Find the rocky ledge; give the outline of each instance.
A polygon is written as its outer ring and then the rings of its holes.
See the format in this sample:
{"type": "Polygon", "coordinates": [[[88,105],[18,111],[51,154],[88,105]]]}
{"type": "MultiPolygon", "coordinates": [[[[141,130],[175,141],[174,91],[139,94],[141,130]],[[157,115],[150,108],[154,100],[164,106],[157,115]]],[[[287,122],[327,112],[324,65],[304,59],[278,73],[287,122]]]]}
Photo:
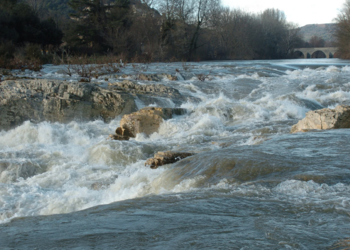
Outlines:
{"type": "Polygon", "coordinates": [[[25,121],[39,122],[44,121],[66,123],[75,120],[79,121],[88,120],[102,119],[107,122],[122,114],[127,114],[137,110],[136,99],[143,100],[152,103],[162,104],[163,99],[176,101],[179,104],[187,99],[180,94],[176,89],[160,85],[156,86],[152,85],[124,84],[117,84],[117,89],[113,88],[104,89],[97,84],[71,82],[56,80],[36,79],[34,80],[11,80],[0,82],[0,129],[9,129],[19,125],[25,121]]]}
{"type": "Polygon", "coordinates": [[[322,130],[327,129],[350,128],[350,106],[343,105],[339,105],[334,109],[325,108],[320,110],[310,111],[307,113],[305,118],[301,120],[295,125],[291,129],[291,133],[302,132],[306,132],[309,130],[315,129],[322,130]]]}

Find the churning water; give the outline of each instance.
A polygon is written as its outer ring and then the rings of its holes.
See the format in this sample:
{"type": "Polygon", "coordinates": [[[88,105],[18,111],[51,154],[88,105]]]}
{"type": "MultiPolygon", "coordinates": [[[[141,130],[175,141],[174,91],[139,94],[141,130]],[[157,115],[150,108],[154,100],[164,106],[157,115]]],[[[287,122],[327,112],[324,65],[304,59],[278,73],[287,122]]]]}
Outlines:
{"type": "MultiPolygon", "coordinates": [[[[195,97],[200,101],[184,103],[181,107],[188,109],[188,114],[164,122],[158,132],[148,136],[141,134],[129,141],[114,141],[105,139],[119,126],[120,116],[107,125],[101,121],[75,122],[64,124],[43,122],[38,124],[27,122],[9,131],[0,131],[0,249],[213,249],[341,249],[350,236],[350,156],[349,152],[350,130],[344,129],[294,134],[289,133],[291,126],[304,117],[307,111],[344,104],[350,105],[350,62],[336,59],[309,60],[207,62],[183,64],[179,63],[155,63],[141,69],[147,73],[169,73],[178,75],[178,81],[164,80],[158,83],[177,88],[181,93],[195,97]],[[145,167],[143,162],[157,152],[166,150],[193,152],[197,154],[176,163],[153,170],[145,167]],[[197,74],[205,75],[205,81],[198,80],[197,74]]],[[[64,75],[61,67],[48,65],[39,73],[25,72],[29,77],[73,80],[64,75]]],[[[128,66],[122,73],[135,73],[135,67],[128,66]]],[[[175,105],[169,100],[161,100],[171,108],[175,105]]],[[[139,99],[138,104],[140,108],[146,105],[139,99]]],[[[109,83],[99,79],[102,87],[109,83]]]]}

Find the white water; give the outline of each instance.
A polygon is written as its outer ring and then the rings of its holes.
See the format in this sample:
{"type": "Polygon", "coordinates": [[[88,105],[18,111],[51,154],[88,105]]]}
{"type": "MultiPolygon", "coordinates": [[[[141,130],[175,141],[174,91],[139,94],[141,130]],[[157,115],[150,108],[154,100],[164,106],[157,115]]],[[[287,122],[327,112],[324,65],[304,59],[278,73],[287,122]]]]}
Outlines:
{"type": "MultiPolygon", "coordinates": [[[[225,159],[214,159],[216,152],[224,148],[254,147],[270,139],[289,134],[291,126],[304,117],[306,112],[317,107],[334,107],[339,104],[350,104],[350,67],[345,65],[343,61],[330,61],[337,66],[331,65],[304,67],[301,61],[254,62],[191,63],[188,71],[181,69],[181,64],[150,64],[146,72],[174,73],[177,68],[185,75],[194,75],[186,80],[182,79],[174,82],[165,80],[160,83],[177,88],[181,92],[201,99],[199,103],[184,103],[181,107],[188,109],[189,113],[164,122],[159,131],[148,137],[142,134],[129,141],[112,141],[106,139],[119,124],[120,116],[107,125],[101,121],[93,121],[85,123],[72,122],[68,124],[50,123],[45,122],[37,124],[27,122],[9,131],[0,131],[0,222],[5,223],[16,217],[21,217],[67,213],[118,201],[151,195],[191,192],[196,192],[201,189],[212,190],[224,190],[231,194],[300,203],[323,204],[350,212],[350,187],[340,179],[331,184],[297,180],[289,172],[273,181],[278,183],[272,186],[238,180],[229,171],[224,174],[219,171],[225,159]],[[184,171],[167,166],[154,170],[144,167],[144,161],[156,152],[165,150],[174,150],[195,152],[200,154],[193,162],[186,163],[184,171]],[[199,81],[194,74],[206,74],[210,79],[203,82],[199,81]],[[201,161],[202,155],[213,155],[213,160],[201,161]],[[218,164],[217,169],[213,170],[214,164],[218,164]]],[[[45,66],[41,73],[26,72],[26,76],[47,78],[68,79],[66,75],[56,72],[61,70],[61,66],[45,66]]],[[[103,86],[107,86],[108,81],[97,80],[103,86]]],[[[133,73],[131,66],[124,72],[133,73]]],[[[109,81],[121,80],[111,76],[109,81]]],[[[326,171],[333,171],[331,166],[326,171]]],[[[139,81],[140,85],[148,83],[139,81]]],[[[139,102],[140,108],[145,105],[139,102]]],[[[248,171],[244,176],[250,176],[248,171]]]]}

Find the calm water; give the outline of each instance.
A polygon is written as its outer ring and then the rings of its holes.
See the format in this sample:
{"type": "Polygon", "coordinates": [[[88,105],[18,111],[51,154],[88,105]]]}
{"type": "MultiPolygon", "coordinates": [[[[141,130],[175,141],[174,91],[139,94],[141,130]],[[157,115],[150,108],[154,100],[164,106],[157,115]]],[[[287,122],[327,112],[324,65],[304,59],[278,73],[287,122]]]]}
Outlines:
{"type": "MultiPolygon", "coordinates": [[[[350,62],[336,59],[307,59],[309,60],[244,61],[156,64],[135,67],[129,66],[122,71],[127,74],[148,73],[177,73],[180,80],[157,82],[178,89],[181,93],[199,98],[199,103],[183,103],[181,107],[188,109],[189,113],[164,122],[159,131],[148,137],[142,134],[129,141],[117,141],[105,140],[119,124],[120,116],[107,125],[101,121],[35,124],[28,122],[9,131],[0,131],[0,249],[342,249],[341,244],[350,237],[350,156],[349,152],[350,130],[346,129],[294,134],[289,133],[291,126],[304,117],[307,111],[342,104],[350,105],[350,62]],[[156,152],[166,150],[193,152],[197,154],[180,162],[153,170],[145,167],[144,162],[156,152]],[[206,81],[199,81],[195,74],[207,75],[206,81]]],[[[62,73],[62,67],[46,65],[40,73],[26,72],[29,77],[75,80],[77,76],[70,78],[62,73]]],[[[160,99],[151,106],[176,106],[171,100],[160,99]]],[[[103,86],[108,86],[104,80],[96,80],[103,86]]],[[[147,105],[138,100],[139,109],[147,105]]],[[[114,81],[111,75],[109,82],[114,81]]]]}

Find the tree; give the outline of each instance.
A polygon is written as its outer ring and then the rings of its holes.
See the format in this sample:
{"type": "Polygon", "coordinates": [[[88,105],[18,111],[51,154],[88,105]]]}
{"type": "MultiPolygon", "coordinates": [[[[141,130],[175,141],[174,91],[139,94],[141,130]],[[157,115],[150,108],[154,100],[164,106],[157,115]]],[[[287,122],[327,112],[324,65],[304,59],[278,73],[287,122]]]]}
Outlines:
{"type": "Polygon", "coordinates": [[[108,37],[114,35],[118,30],[122,26],[126,23],[125,16],[129,8],[129,0],[117,0],[113,2],[105,0],[70,0],[69,5],[75,11],[71,14],[71,18],[77,22],[73,30],[73,37],[69,40],[74,41],[78,44],[87,46],[95,50],[101,51],[105,51],[112,48],[111,43],[107,42],[113,39],[117,39],[117,37],[108,37]]]}
{"type": "Polygon", "coordinates": [[[43,46],[50,44],[52,45],[56,45],[60,44],[63,34],[57,27],[53,20],[48,20],[40,21],[40,20],[36,12],[27,4],[23,2],[18,3],[12,0],[4,0],[0,5],[0,34],[1,32],[0,42],[6,41],[10,41],[18,46],[23,46],[27,43],[32,43],[39,44],[43,46]]]}
{"type": "Polygon", "coordinates": [[[209,29],[211,24],[210,20],[215,12],[220,6],[220,0],[162,0],[159,5],[159,8],[165,18],[162,29],[162,38],[164,45],[168,46],[170,45],[178,51],[177,56],[191,60],[195,55],[198,48],[204,45],[204,43],[199,44],[198,42],[203,28],[209,29]]]}
{"type": "Polygon", "coordinates": [[[0,35],[1,33],[0,39],[0,43],[7,41],[15,41],[17,40],[19,35],[15,28],[15,21],[10,13],[4,9],[0,8],[0,35]]]}
{"type": "Polygon", "coordinates": [[[7,11],[12,10],[13,7],[17,4],[17,0],[1,0],[0,3],[0,9],[7,11]]]}
{"type": "Polygon", "coordinates": [[[286,24],[287,24],[284,12],[277,9],[266,9],[260,16],[261,27],[262,35],[262,40],[261,44],[260,51],[264,58],[272,59],[279,58],[283,57],[285,50],[283,42],[283,38],[287,35],[288,28],[287,30],[286,24]]]}
{"type": "Polygon", "coordinates": [[[338,48],[338,53],[341,58],[348,59],[350,58],[350,0],[346,0],[341,11],[338,15],[336,19],[335,19],[337,23],[337,28],[335,34],[337,40],[336,44],[338,48]]]}
{"type": "Polygon", "coordinates": [[[209,23],[212,16],[212,13],[215,13],[216,8],[217,8],[221,5],[220,0],[196,0],[195,3],[194,14],[193,18],[193,22],[195,26],[195,29],[191,38],[189,48],[189,54],[188,58],[191,60],[193,55],[196,51],[198,47],[198,40],[202,26],[208,26],[209,23]]]}
{"type": "Polygon", "coordinates": [[[311,37],[309,41],[310,42],[308,42],[311,47],[324,47],[325,45],[325,40],[322,38],[315,35],[311,37]]]}
{"type": "Polygon", "coordinates": [[[27,3],[31,6],[34,11],[38,13],[43,9],[44,5],[44,0],[26,0],[27,3]]]}

